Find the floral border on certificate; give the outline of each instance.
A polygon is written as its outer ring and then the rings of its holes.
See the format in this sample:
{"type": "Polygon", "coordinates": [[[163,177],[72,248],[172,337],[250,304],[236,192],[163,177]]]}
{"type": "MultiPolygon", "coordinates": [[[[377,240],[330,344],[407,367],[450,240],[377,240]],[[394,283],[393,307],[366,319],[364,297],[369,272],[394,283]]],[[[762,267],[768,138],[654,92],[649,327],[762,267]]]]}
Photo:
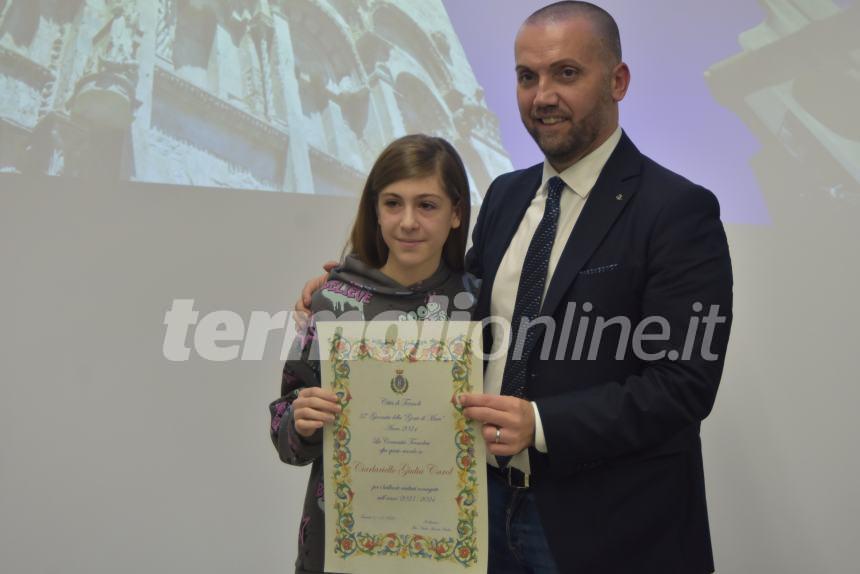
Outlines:
{"type": "Polygon", "coordinates": [[[335,553],[344,558],[354,555],[412,557],[455,562],[467,567],[477,562],[477,539],[475,528],[477,513],[477,463],[474,454],[475,432],[462,413],[463,408],[453,400],[457,448],[456,463],[458,470],[458,514],[457,537],[429,537],[417,534],[369,533],[354,530],[355,524],[352,508],[354,493],[351,488],[349,410],[351,398],[349,387],[350,360],[372,359],[387,362],[434,360],[452,363],[451,375],[454,394],[471,391],[468,384],[472,358],[471,337],[458,336],[449,341],[429,340],[411,342],[401,339],[348,341],[338,329],[331,341],[330,358],[334,376],[334,391],[338,397],[342,410],[336,418],[333,428],[334,491],[336,498],[334,505],[337,512],[335,553]]]}

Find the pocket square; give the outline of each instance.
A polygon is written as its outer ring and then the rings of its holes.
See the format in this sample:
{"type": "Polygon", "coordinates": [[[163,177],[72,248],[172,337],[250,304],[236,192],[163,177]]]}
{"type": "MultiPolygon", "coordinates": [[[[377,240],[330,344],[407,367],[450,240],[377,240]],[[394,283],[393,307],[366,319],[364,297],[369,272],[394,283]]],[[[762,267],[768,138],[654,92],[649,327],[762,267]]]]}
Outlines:
{"type": "Polygon", "coordinates": [[[619,267],[619,264],[615,263],[584,269],[579,272],[579,275],[594,275],[604,273],[615,270],[619,267]]]}

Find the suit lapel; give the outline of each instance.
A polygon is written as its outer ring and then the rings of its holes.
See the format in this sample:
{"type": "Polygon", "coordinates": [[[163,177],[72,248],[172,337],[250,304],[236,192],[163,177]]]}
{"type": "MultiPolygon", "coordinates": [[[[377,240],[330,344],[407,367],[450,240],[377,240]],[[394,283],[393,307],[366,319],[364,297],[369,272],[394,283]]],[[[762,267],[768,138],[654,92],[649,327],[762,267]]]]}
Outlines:
{"type": "Polygon", "coordinates": [[[622,133],[622,138],[604,167],[568,239],[552,278],[541,311],[541,315],[551,315],[583,266],[595,251],[619,215],[630,201],[638,186],[638,178],[641,168],[642,156],[626,135],[622,133]]]}
{"type": "Polygon", "coordinates": [[[489,315],[489,304],[495,276],[504,255],[517,229],[541,182],[543,170],[542,163],[527,169],[509,185],[504,194],[499,200],[502,204],[498,206],[497,218],[498,223],[492,226],[492,237],[485,238],[484,242],[487,247],[485,265],[485,276],[479,295],[476,311],[476,317],[485,317],[489,315]]]}

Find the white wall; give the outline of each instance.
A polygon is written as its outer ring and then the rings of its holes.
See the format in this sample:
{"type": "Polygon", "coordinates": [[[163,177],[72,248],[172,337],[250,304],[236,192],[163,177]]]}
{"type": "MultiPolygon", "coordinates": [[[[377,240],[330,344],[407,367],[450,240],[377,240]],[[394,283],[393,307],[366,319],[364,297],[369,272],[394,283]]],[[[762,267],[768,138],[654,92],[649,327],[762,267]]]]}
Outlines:
{"type": "MultiPolygon", "coordinates": [[[[192,298],[201,314],[220,309],[234,310],[247,320],[252,310],[276,311],[290,308],[305,278],[316,274],[319,263],[339,253],[355,207],[343,199],[295,195],[7,176],[0,179],[0,257],[2,261],[0,349],[0,551],[3,572],[33,573],[289,571],[295,555],[296,531],[306,472],[280,463],[267,437],[267,405],[279,392],[281,334],[273,334],[263,361],[207,362],[193,352],[188,363],[169,363],[162,355],[164,313],[174,298],[192,298]]],[[[735,321],[727,367],[715,410],[704,425],[705,463],[716,562],[720,573],[842,573],[852,570],[860,491],[856,456],[858,387],[855,325],[859,323],[854,213],[811,213],[784,226],[728,226],[736,279],[735,321]]]]}

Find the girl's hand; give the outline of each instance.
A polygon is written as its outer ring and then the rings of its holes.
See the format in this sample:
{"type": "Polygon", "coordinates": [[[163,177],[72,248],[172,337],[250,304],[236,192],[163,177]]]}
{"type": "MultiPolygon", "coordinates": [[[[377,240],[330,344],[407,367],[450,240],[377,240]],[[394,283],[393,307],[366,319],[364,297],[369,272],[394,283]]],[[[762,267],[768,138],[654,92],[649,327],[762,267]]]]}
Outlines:
{"type": "Polygon", "coordinates": [[[316,387],[302,389],[292,405],[295,427],[297,432],[302,436],[308,438],[318,429],[322,428],[324,424],[332,422],[336,413],[340,412],[341,408],[337,401],[337,397],[333,392],[316,387]]]}

